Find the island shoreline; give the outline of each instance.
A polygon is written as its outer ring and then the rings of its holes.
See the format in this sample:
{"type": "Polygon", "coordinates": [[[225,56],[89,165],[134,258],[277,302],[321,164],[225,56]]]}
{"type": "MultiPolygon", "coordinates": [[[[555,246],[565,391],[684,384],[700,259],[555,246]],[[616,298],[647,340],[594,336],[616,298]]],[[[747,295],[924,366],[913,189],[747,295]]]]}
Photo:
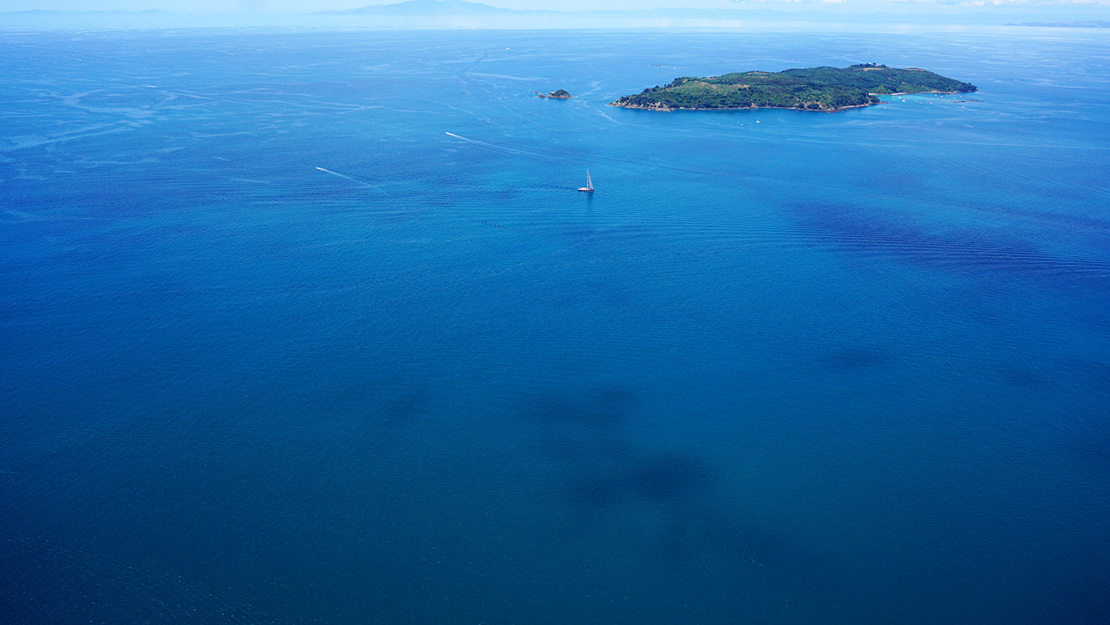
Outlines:
{"type": "Polygon", "coordinates": [[[723,112],[738,111],[775,110],[787,110],[804,112],[833,113],[855,108],[863,108],[880,104],[881,102],[845,106],[833,109],[810,109],[795,107],[756,106],[725,108],[711,108],[671,107],[629,104],[623,104],[616,102],[610,102],[607,106],[637,110],[646,110],[660,112],[693,111],[719,111],[723,112]]]}
{"type": "MultiPolygon", "coordinates": [[[[864,108],[881,104],[881,101],[855,105],[849,105],[831,109],[813,109],[797,107],[754,106],[725,108],[667,107],[663,106],[628,104],[623,104],[618,101],[607,103],[607,106],[637,110],[647,110],[659,112],[692,111],[752,111],[764,109],[777,110],[789,110],[805,112],[828,113],[834,113],[856,108],[864,108]]],[[[962,93],[957,91],[928,91],[924,92],[898,92],[885,94],[873,93],[868,95],[881,96],[896,96],[930,94],[937,95],[956,95],[962,93]]]]}

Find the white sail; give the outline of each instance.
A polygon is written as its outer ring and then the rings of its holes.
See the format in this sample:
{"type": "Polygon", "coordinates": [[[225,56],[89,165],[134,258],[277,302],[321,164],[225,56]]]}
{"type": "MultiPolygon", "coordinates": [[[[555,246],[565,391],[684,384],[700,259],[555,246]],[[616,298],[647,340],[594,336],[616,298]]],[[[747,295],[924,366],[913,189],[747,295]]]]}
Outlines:
{"type": "Polygon", "coordinates": [[[578,191],[587,192],[593,192],[594,190],[589,172],[587,168],[587,175],[586,186],[578,188],[578,191]]]}

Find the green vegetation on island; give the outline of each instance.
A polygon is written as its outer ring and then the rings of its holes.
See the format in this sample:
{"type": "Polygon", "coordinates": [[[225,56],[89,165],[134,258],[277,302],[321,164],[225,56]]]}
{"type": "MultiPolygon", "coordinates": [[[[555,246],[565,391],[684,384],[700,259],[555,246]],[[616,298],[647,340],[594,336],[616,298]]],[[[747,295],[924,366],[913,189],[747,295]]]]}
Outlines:
{"type": "Polygon", "coordinates": [[[974,85],[944,77],[929,71],[914,68],[902,69],[867,63],[846,68],[820,67],[770,72],[755,71],[704,78],[680,77],[665,86],[646,89],[640,94],[621,97],[610,105],[621,107],[667,111],[679,109],[706,110],[764,108],[779,108],[830,112],[879,103],[878,95],[917,93],[964,93],[978,90],[974,85]]]}
{"type": "Polygon", "coordinates": [[[567,91],[562,89],[558,89],[545,95],[537,92],[538,97],[542,98],[561,99],[571,99],[573,96],[567,91]]]}

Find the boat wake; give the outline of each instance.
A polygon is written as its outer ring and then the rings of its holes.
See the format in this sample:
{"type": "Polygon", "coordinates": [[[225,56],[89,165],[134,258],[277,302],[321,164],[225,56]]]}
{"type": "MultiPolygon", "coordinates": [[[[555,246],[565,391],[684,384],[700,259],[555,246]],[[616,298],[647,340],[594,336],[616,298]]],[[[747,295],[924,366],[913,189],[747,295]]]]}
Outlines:
{"type": "Polygon", "coordinates": [[[543,159],[556,161],[560,162],[565,160],[550,154],[511,147],[473,139],[445,131],[448,136],[493,149],[518,154],[524,154],[534,156],[543,159]]]}
{"type": "Polygon", "coordinates": [[[345,179],[356,183],[365,187],[373,189],[383,193],[387,193],[378,186],[373,184],[342,173],[327,169],[322,167],[316,166],[315,169],[325,173],[345,179]]]}

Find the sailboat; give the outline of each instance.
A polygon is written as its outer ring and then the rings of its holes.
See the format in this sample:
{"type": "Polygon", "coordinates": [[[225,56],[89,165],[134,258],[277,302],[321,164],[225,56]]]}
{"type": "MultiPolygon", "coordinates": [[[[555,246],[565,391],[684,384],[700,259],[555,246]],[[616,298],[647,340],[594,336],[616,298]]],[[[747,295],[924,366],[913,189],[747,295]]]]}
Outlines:
{"type": "Polygon", "coordinates": [[[578,188],[578,191],[583,192],[593,193],[594,189],[588,169],[587,168],[586,186],[578,188]]]}

